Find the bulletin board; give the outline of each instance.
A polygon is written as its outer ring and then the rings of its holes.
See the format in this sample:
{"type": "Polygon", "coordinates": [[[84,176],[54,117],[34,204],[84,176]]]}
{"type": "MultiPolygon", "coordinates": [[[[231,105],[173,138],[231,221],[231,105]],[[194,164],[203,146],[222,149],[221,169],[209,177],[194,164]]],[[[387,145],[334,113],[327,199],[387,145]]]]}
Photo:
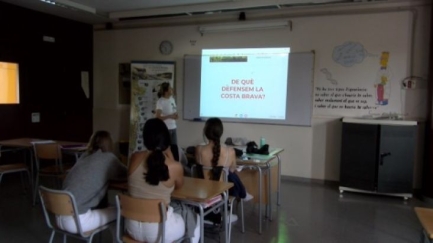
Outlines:
{"type": "Polygon", "coordinates": [[[131,62],[131,102],[130,119],[129,154],[138,151],[144,150],[145,148],[142,137],[143,127],[147,120],[155,117],[156,103],[158,99],[158,92],[161,84],[168,81],[173,88],[175,73],[175,62],[149,62],[131,62]]]}
{"type": "Polygon", "coordinates": [[[313,103],[313,116],[350,116],[355,117],[359,116],[389,113],[402,114],[404,109],[402,82],[406,77],[410,76],[413,13],[409,11],[400,11],[400,12],[331,16],[322,19],[319,34],[329,31],[326,37],[320,45],[320,54],[316,53],[316,64],[313,103]]]}

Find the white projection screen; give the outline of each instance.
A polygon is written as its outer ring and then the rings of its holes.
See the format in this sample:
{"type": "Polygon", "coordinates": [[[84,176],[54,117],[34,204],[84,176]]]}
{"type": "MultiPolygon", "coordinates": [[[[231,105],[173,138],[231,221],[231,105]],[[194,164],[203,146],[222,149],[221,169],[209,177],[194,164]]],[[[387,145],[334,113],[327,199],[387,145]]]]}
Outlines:
{"type": "MultiPolygon", "coordinates": [[[[232,122],[286,125],[301,126],[311,126],[313,82],[314,55],[312,52],[294,53],[279,57],[272,57],[256,55],[246,57],[239,55],[210,58],[213,50],[211,50],[204,55],[184,55],[183,120],[205,120],[209,117],[220,117],[223,121],[232,122]],[[253,65],[249,67],[245,66],[246,58],[253,65]]],[[[238,50],[237,54],[251,51],[249,49],[233,49],[234,53],[238,50]]],[[[263,48],[266,52],[281,51],[274,48],[263,48]]]]}

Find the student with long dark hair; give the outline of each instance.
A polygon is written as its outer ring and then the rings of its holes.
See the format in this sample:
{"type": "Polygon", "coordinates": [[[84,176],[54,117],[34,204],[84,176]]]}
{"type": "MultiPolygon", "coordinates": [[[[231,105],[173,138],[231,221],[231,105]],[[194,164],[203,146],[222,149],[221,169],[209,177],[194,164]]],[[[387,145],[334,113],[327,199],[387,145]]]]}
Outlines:
{"type": "MultiPolygon", "coordinates": [[[[200,145],[196,147],[196,151],[195,158],[198,163],[204,166],[209,166],[215,167],[219,166],[229,168],[229,173],[228,177],[229,181],[235,183],[235,187],[232,189],[239,188],[239,191],[232,190],[230,191],[231,195],[236,196],[242,195],[241,197],[247,200],[249,200],[253,197],[245,191],[245,188],[236,173],[236,155],[234,149],[230,147],[225,146],[221,146],[221,139],[224,130],[222,121],[218,118],[214,117],[215,118],[210,118],[206,121],[203,132],[207,140],[207,145],[200,145]]],[[[233,222],[237,220],[237,215],[232,215],[231,221],[233,222]]]]}
{"type": "MultiPolygon", "coordinates": [[[[154,118],[149,120],[144,124],[143,134],[144,144],[147,150],[133,154],[130,163],[128,181],[128,188],[130,195],[137,198],[152,199],[160,199],[164,200],[167,206],[166,234],[165,237],[166,242],[172,242],[182,237],[185,233],[185,222],[180,214],[175,213],[170,205],[170,200],[173,190],[182,186],[183,182],[183,172],[182,165],[174,160],[173,156],[170,150],[170,137],[168,129],[162,120],[154,118]]],[[[159,242],[160,233],[158,223],[150,223],[127,220],[125,224],[128,232],[133,238],[139,241],[152,243],[153,242],[159,242]]],[[[198,221],[193,232],[192,242],[198,242],[200,230],[198,221]]]]}
{"type": "MultiPolygon", "coordinates": [[[[79,214],[79,218],[83,232],[87,232],[106,224],[116,219],[116,207],[114,206],[100,209],[96,209],[105,196],[107,191],[109,179],[124,179],[126,176],[127,169],[112,152],[113,150],[113,144],[110,134],[106,131],[97,131],[91,137],[87,147],[87,150],[78,160],[67,175],[63,183],[63,189],[73,194],[77,203],[77,207],[79,214]]],[[[72,233],[77,233],[77,227],[72,216],[57,216],[57,223],[60,228],[72,233]]]]}
{"type": "Polygon", "coordinates": [[[161,83],[160,89],[158,93],[158,100],[156,104],[156,118],[163,120],[167,127],[169,131],[171,140],[171,144],[177,144],[176,120],[178,119],[178,115],[175,101],[173,97],[173,90],[168,82],[161,83]]]}
{"type": "Polygon", "coordinates": [[[233,172],[236,170],[236,157],[234,149],[226,146],[221,146],[220,140],[224,130],[222,122],[219,118],[209,118],[206,122],[203,132],[208,142],[206,145],[197,146],[196,151],[196,160],[200,164],[207,166],[218,166],[229,167],[230,171],[233,172]]]}

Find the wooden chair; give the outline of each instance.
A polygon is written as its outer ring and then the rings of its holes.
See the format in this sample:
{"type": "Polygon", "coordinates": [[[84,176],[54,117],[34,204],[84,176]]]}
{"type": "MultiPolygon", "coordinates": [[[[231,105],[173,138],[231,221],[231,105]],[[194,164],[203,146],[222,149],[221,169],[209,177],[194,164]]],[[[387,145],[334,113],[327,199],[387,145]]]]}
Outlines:
{"type": "Polygon", "coordinates": [[[94,235],[108,228],[108,224],[101,226],[98,228],[88,232],[83,232],[79,219],[79,215],[74,196],[70,192],[66,191],[49,189],[41,186],[39,188],[39,193],[42,206],[46,222],[48,226],[52,231],[49,242],[52,243],[56,232],[63,234],[63,241],[66,242],[67,236],[83,240],[87,242],[92,242],[94,235]],[[56,216],[72,216],[77,226],[78,233],[74,234],[61,229],[57,225],[55,221],[56,216]]]}
{"type": "MultiPolygon", "coordinates": [[[[59,181],[65,177],[67,172],[73,166],[69,165],[63,165],[62,160],[61,146],[56,143],[34,143],[33,146],[34,151],[36,172],[35,187],[35,191],[37,191],[39,184],[39,176],[53,177],[59,181]],[[52,161],[55,163],[51,165],[45,165],[48,161],[52,161]]],[[[35,205],[36,201],[36,194],[35,192],[33,204],[35,205]]]]}
{"type": "MultiPolygon", "coordinates": [[[[118,242],[135,243],[140,243],[127,234],[122,227],[124,219],[128,219],[137,221],[141,222],[158,223],[162,224],[161,231],[161,242],[165,242],[165,230],[166,212],[166,208],[165,204],[162,200],[146,199],[134,198],[125,194],[116,195],[117,215],[117,222],[116,233],[118,242]]],[[[183,238],[174,241],[177,242],[182,242],[183,238]]]]}
{"type": "Polygon", "coordinates": [[[427,208],[416,207],[415,210],[416,213],[418,218],[421,223],[423,228],[421,232],[421,237],[420,242],[422,243],[426,242],[426,239],[429,243],[433,243],[433,209],[427,208]]]}
{"type": "MultiPolygon", "coordinates": [[[[207,180],[211,180],[213,176],[212,177],[213,172],[212,171],[213,167],[209,166],[205,166],[199,165],[195,164],[197,165],[193,165],[193,167],[192,172],[193,170],[195,175],[199,175],[202,174],[198,171],[195,171],[200,167],[201,167],[203,172],[203,178],[207,180]]],[[[217,169],[221,170],[221,174],[219,180],[220,181],[228,182],[228,168],[220,166],[217,166],[217,169]]],[[[243,199],[240,199],[241,211],[241,232],[243,233],[245,232],[244,217],[244,212],[243,199]]],[[[228,201],[229,199],[230,209],[230,213],[228,218],[228,222],[232,222],[231,221],[231,217],[233,210],[234,204],[234,200],[235,202],[236,198],[232,196],[229,196],[228,201]]],[[[231,239],[231,231],[232,227],[230,223],[228,235],[229,243],[231,239]]]]}

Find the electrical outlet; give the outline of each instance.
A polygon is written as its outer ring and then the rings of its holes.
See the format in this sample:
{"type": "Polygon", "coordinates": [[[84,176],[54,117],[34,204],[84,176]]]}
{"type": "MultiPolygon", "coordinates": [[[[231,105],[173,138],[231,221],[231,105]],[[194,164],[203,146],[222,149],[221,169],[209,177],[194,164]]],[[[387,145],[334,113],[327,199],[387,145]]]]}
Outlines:
{"type": "Polygon", "coordinates": [[[415,89],[416,87],[416,79],[410,79],[412,80],[408,80],[408,88],[411,89],[415,89]]]}
{"type": "Polygon", "coordinates": [[[32,113],[31,115],[31,119],[32,123],[39,123],[40,121],[40,113],[32,113]]]}
{"type": "Polygon", "coordinates": [[[402,89],[415,89],[416,87],[417,80],[414,78],[409,78],[411,79],[407,79],[403,80],[402,85],[402,89]]]}

